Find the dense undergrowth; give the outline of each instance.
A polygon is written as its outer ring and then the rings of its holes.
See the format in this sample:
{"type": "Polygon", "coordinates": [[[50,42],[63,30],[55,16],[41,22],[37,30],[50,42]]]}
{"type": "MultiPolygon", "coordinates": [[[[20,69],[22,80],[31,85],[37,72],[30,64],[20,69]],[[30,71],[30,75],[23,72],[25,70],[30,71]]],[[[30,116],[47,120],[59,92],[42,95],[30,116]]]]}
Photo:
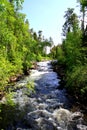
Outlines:
{"type": "MultiPolygon", "coordinates": [[[[82,29],[83,26],[80,27],[79,24],[80,20],[79,22],[77,15],[73,12],[75,10],[69,8],[65,13],[65,15],[64,16],[66,21],[65,22],[63,26],[63,32],[64,38],[62,44],[59,45],[52,48],[51,52],[51,56],[56,59],[58,60],[57,66],[56,66],[61,75],[63,80],[65,84],[64,86],[66,87],[69,93],[73,96],[79,101],[83,104],[87,104],[87,32],[86,34],[87,28],[82,29]]],[[[84,11],[86,10],[87,4],[83,5],[81,2],[81,6],[84,7],[84,11]]],[[[82,22],[84,22],[83,20],[82,22]]]]}

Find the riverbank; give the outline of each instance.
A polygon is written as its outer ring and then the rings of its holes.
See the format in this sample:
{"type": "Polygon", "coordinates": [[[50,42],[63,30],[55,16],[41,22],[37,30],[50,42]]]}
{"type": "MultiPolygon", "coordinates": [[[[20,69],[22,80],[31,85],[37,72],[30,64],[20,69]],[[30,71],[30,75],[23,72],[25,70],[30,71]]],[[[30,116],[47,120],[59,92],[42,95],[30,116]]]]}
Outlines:
{"type": "Polygon", "coordinates": [[[62,89],[66,88],[64,89],[66,89],[68,94],[68,98],[72,99],[72,105],[73,103],[72,107],[73,106],[71,109],[72,112],[79,111],[83,113],[84,114],[84,118],[86,121],[87,123],[87,102],[83,101],[85,100],[82,101],[82,99],[80,99],[78,95],[74,95],[73,92],[69,91],[68,90],[66,86],[66,81],[64,80],[65,78],[65,73],[64,66],[60,65],[58,65],[58,62],[52,62],[53,69],[58,75],[60,79],[60,84],[59,88],[62,89]]]}
{"type": "Polygon", "coordinates": [[[13,87],[15,86],[15,84],[19,81],[24,79],[25,77],[30,75],[30,71],[33,69],[36,69],[37,67],[37,63],[36,62],[32,62],[32,63],[31,67],[27,69],[22,71],[22,73],[17,73],[11,76],[10,75],[10,79],[8,76],[8,80],[6,86],[2,86],[5,88],[1,90],[0,91],[0,102],[3,98],[4,97],[9,93],[9,89],[11,92],[13,89],[17,89],[13,87]]]}
{"type": "Polygon", "coordinates": [[[65,85],[64,76],[65,76],[64,67],[62,65],[58,65],[57,61],[52,61],[52,64],[51,62],[53,69],[53,71],[57,73],[58,77],[59,79],[60,77],[60,84],[59,88],[62,89],[63,89],[65,85]]]}

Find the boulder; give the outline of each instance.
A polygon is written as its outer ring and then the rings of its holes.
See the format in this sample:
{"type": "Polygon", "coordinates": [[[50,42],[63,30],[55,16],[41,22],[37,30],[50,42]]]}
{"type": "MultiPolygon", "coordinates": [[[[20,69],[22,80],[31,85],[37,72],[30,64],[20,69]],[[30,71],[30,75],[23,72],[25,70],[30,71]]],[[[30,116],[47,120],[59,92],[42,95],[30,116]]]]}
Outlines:
{"type": "Polygon", "coordinates": [[[55,119],[59,122],[63,121],[68,122],[70,119],[71,121],[71,112],[69,110],[62,108],[58,109],[56,109],[53,114],[54,118],[57,118],[55,119]]]}

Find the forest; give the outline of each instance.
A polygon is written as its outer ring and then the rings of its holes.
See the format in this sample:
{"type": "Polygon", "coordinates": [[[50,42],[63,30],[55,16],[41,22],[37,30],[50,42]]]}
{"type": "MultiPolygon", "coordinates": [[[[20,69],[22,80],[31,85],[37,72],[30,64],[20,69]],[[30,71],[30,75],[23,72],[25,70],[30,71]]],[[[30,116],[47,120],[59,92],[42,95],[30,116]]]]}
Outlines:
{"type": "Polygon", "coordinates": [[[87,5],[87,1],[85,0],[81,0],[77,2],[79,3],[80,16],[79,16],[75,13],[73,8],[68,8],[65,12],[64,19],[65,17],[65,22],[62,28],[63,41],[61,45],[55,46],[52,48],[51,52],[51,56],[56,59],[58,59],[58,64],[57,66],[60,70],[61,75],[63,80],[64,80],[65,84],[65,86],[71,95],[74,95],[76,99],[82,103],[87,103],[87,28],[86,21],[87,5]],[[82,19],[79,19],[80,18],[82,19]]]}
{"type": "Polygon", "coordinates": [[[7,93],[7,88],[6,88],[12,80],[14,80],[24,74],[28,74],[29,68],[32,68],[34,63],[37,61],[39,61],[43,58],[41,57],[45,57],[46,53],[45,54],[47,45],[48,46],[51,47],[53,42],[51,36],[49,39],[45,39],[43,35],[42,37],[42,31],[40,30],[38,30],[38,34],[31,28],[30,27],[28,19],[26,19],[26,15],[22,13],[21,14],[22,5],[24,1],[22,0],[0,0],[0,98],[1,98],[7,93]]]}

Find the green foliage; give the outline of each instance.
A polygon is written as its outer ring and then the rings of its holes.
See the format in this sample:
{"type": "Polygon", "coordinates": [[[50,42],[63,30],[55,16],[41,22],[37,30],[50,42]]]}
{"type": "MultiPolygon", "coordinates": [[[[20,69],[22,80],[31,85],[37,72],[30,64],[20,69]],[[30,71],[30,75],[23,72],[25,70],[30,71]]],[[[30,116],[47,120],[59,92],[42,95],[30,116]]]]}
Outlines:
{"type": "Polygon", "coordinates": [[[68,88],[68,90],[72,91],[72,93],[77,94],[81,97],[82,95],[83,97],[86,96],[87,90],[87,65],[83,66],[77,66],[73,67],[72,71],[70,71],[72,72],[68,71],[66,77],[67,84],[66,84],[68,88]]]}
{"type": "Polygon", "coordinates": [[[83,8],[87,6],[87,0],[77,0],[77,2],[79,2],[82,7],[83,8]]]}
{"type": "Polygon", "coordinates": [[[22,13],[18,12],[18,11],[22,6],[22,2],[23,4],[24,0],[1,0],[0,3],[0,92],[6,91],[5,90],[5,85],[6,87],[11,77],[16,75],[18,74],[27,73],[27,72],[32,65],[33,61],[39,61],[41,60],[43,55],[44,55],[44,47],[52,45],[50,43],[50,42],[45,41],[47,40],[42,41],[42,31],[39,31],[39,37],[35,32],[31,32],[29,31],[30,29],[29,22],[26,18],[26,15],[22,13]]]}
{"type": "Polygon", "coordinates": [[[80,41],[81,37],[81,34],[79,30],[78,31],[75,35],[73,32],[69,32],[67,35],[67,37],[63,45],[62,44],[64,52],[66,61],[66,67],[71,70],[72,69],[74,65],[80,64],[81,58],[82,58],[81,53],[81,47],[80,49],[81,45],[81,39],[80,41]]]}
{"type": "Polygon", "coordinates": [[[36,58],[38,62],[42,60],[42,58],[40,54],[39,53],[36,57],[36,58]]]}
{"type": "Polygon", "coordinates": [[[5,84],[6,86],[8,82],[11,75],[12,66],[10,62],[8,60],[7,61],[5,57],[0,56],[0,91],[3,91],[5,86],[5,84]]]}
{"type": "Polygon", "coordinates": [[[33,80],[31,83],[30,81],[26,84],[26,88],[29,90],[27,90],[27,94],[30,95],[30,94],[35,93],[35,88],[33,80]]]}
{"type": "Polygon", "coordinates": [[[86,97],[87,91],[87,40],[85,37],[84,41],[84,45],[83,42],[83,33],[82,29],[80,29],[78,25],[79,25],[77,16],[74,12],[73,14],[73,9],[68,9],[65,13],[65,20],[66,20],[63,26],[63,31],[65,38],[62,44],[52,48],[51,53],[51,55],[52,57],[57,59],[58,61],[58,65],[65,68],[63,68],[65,74],[62,76],[64,76],[63,78],[65,81],[67,89],[73,94],[81,100],[82,99],[87,102],[87,95],[86,97]]]}
{"type": "Polygon", "coordinates": [[[74,9],[72,8],[68,8],[66,12],[65,13],[64,17],[66,20],[63,26],[63,30],[62,28],[63,32],[63,36],[66,36],[68,32],[77,32],[78,28],[78,24],[79,26],[78,22],[79,23],[77,15],[74,13],[74,9]]]}
{"type": "Polygon", "coordinates": [[[13,100],[12,99],[14,95],[14,94],[15,93],[11,92],[9,93],[5,96],[6,100],[6,103],[4,103],[11,106],[15,106],[15,104],[13,100]]]}
{"type": "Polygon", "coordinates": [[[57,49],[57,54],[58,64],[63,64],[64,66],[65,63],[65,59],[66,61],[64,54],[63,49],[62,51],[62,46],[59,46],[57,49]]]}
{"type": "Polygon", "coordinates": [[[57,56],[57,51],[58,47],[54,46],[51,50],[50,56],[55,59],[56,59],[58,55],[57,56]]]}
{"type": "Polygon", "coordinates": [[[33,81],[31,82],[29,81],[26,86],[27,87],[29,91],[34,92],[35,88],[34,87],[34,82],[33,81]]]}
{"type": "Polygon", "coordinates": [[[0,103],[0,129],[5,129],[5,128],[8,124],[13,122],[15,115],[16,109],[15,108],[15,104],[13,100],[12,100],[14,93],[11,93],[7,94],[4,101],[2,102],[4,103],[0,103]]]}

